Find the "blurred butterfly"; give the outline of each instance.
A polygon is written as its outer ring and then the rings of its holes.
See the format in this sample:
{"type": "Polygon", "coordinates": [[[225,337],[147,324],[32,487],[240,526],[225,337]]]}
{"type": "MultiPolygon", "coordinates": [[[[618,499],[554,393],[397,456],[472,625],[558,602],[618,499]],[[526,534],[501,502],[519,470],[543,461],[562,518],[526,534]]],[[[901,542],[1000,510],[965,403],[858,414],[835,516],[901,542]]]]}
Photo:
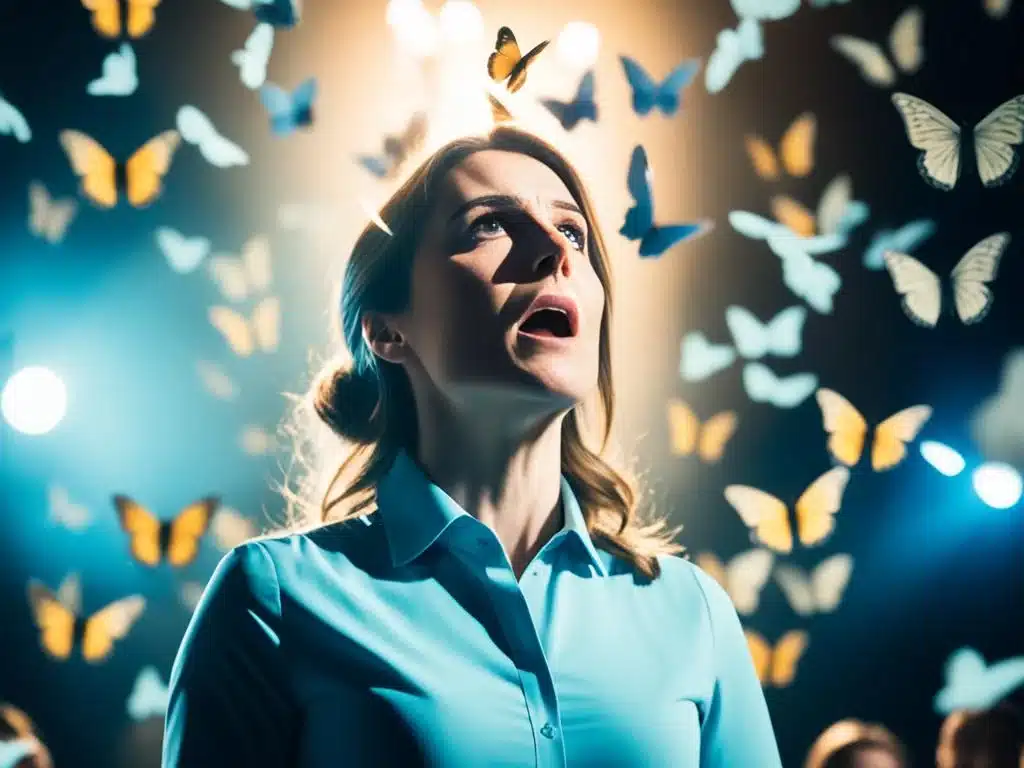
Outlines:
{"type": "Polygon", "coordinates": [[[995,279],[1001,257],[1010,241],[1009,233],[998,233],[984,239],[970,249],[952,271],[948,283],[943,284],[935,273],[913,258],[905,254],[889,251],[884,254],[884,260],[897,292],[903,297],[902,308],[909,318],[917,324],[926,327],[935,327],[944,308],[948,313],[950,304],[955,305],[956,313],[964,324],[974,324],[984,319],[991,307],[994,297],[987,285],[995,279]],[[944,297],[943,293],[952,293],[944,297]]]}
{"type": "Polygon", "coordinates": [[[752,630],[745,630],[745,635],[755,671],[762,686],[786,687],[792,683],[795,677],[797,666],[807,646],[809,638],[806,632],[798,630],[788,631],[773,648],[764,637],[752,630]]]}
{"type": "Polygon", "coordinates": [[[240,357],[250,357],[257,348],[265,352],[273,352],[278,348],[280,333],[280,302],[277,297],[271,296],[263,299],[257,304],[249,318],[225,306],[214,306],[209,309],[209,319],[214,328],[219,331],[234,353],[240,357]]]}
{"type": "Polygon", "coordinates": [[[182,583],[179,592],[179,598],[185,607],[190,611],[195,611],[205,589],[205,583],[189,581],[182,583]]]}
{"type": "Polygon", "coordinates": [[[581,120],[597,121],[597,106],[595,100],[595,76],[592,69],[583,75],[580,81],[575,95],[572,101],[564,102],[553,99],[544,99],[540,102],[555,116],[566,131],[573,130],[581,120]]]}
{"type": "Polygon", "coordinates": [[[217,547],[224,551],[230,550],[255,537],[258,533],[255,524],[235,510],[223,506],[214,516],[211,525],[211,534],[217,547]]]}
{"type": "Polygon", "coordinates": [[[37,181],[32,181],[29,186],[29,202],[30,212],[28,225],[32,234],[54,244],[63,240],[69,225],[77,213],[77,203],[72,199],[66,199],[56,200],[51,197],[43,184],[37,181]]]}
{"type": "Polygon", "coordinates": [[[832,253],[843,248],[847,244],[848,238],[845,232],[838,231],[834,233],[811,236],[800,236],[782,223],[768,219],[752,212],[738,210],[728,213],[729,222],[737,232],[749,238],[765,241],[777,256],[784,258],[780,251],[785,254],[794,249],[809,255],[823,255],[832,253]]]}
{"type": "Polygon", "coordinates": [[[938,692],[934,699],[934,710],[941,715],[947,715],[958,710],[985,710],[995,705],[1024,684],[1024,656],[1007,659],[987,665],[983,656],[973,648],[963,647],[954,652],[947,660],[944,671],[945,681],[943,689],[938,692]]]}
{"type": "Polygon", "coordinates": [[[504,81],[508,91],[516,93],[526,82],[528,68],[548,45],[550,41],[543,41],[530,50],[526,55],[522,55],[516,39],[510,27],[503,26],[498,31],[495,46],[495,51],[490,54],[487,63],[487,73],[495,83],[504,81]]]}
{"type": "Polygon", "coordinates": [[[220,0],[225,4],[233,8],[241,10],[251,10],[258,21],[275,27],[288,28],[294,27],[301,20],[301,0],[220,0]]]}
{"type": "Polygon", "coordinates": [[[794,240],[776,242],[774,250],[781,260],[783,272],[783,283],[793,294],[803,299],[811,308],[822,314],[830,314],[833,310],[834,297],[841,287],[842,283],[839,273],[829,265],[816,261],[794,240]]]}
{"type": "Polygon", "coordinates": [[[136,68],[136,58],[133,50],[128,43],[123,43],[119,50],[108,55],[104,60],[102,66],[102,76],[87,85],[87,93],[94,96],[128,96],[134,93],[138,86],[138,80],[136,68]]]}
{"type": "Polygon", "coordinates": [[[17,768],[24,765],[23,760],[39,753],[39,742],[34,738],[19,738],[0,741],[0,768],[17,768]]]}
{"type": "Polygon", "coordinates": [[[217,497],[206,497],[190,504],[180,511],[173,520],[163,521],[128,496],[116,495],[112,498],[122,527],[129,535],[130,552],[139,563],[155,568],[162,560],[177,568],[193,563],[199,551],[199,542],[206,531],[212,514],[220,503],[217,497]]]}
{"type": "Polygon", "coordinates": [[[28,584],[28,597],[34,619],[41,633],[40,642],[44,651],[53,658],[64,661],[68,659],[75,647],[79,647],[83,657],[88,663],[98,663],[106,659],[113,650],[114,642],[125,637],[144,610],[147,601],[140,595],[134,595],[115,601],[88,617],[81,616],[81,602],[79,582],[75,575],[66,578],[56,594],[34,579],[28,584]]]}
{"type": "Polygon", "coordinates": [[[158,246],[163,253],[168,263],[174,271],[180,274],[186,274],[196,269],[209,253],[211,248],[211,241],[204,237],[187,237],[176,230],[166,227],[161,227],[156,230],[155,235],[158,246]]]}
{"type": "Polygon", "coordinates": [[[761,24],[756,20],[750,17],[741,19],[736,29],[725,29],[718,33],[715,49],[710,56],[705,71],[705,86],[708,93],[717,93],[724,89],[744,62],[761,59],[764,54],[763,34],[761,24]]]}
{"type": "MultiPolygon", "coordinates": [[[[92,26],[102,37],[117,38],[122,34],[122,0],[81,0],[83,7],[92,13],[92,26]]],[[[149,32],[155,22],[155,10],[162,0],[124,0],[125,12],[124,28],[130,38],[139,38],[149,32]]]]}
{"type": "Polygon", "coordinates": [[[0,93],[0,135],[12,135],[21,143],[26,143],[31,140],[32,134],[27,121],[19,110],[3,98],[0,93]]]}
{"type": "Polygon", "coordinates": [[[771,204],[772,213],[779,222],[801,237],[809,237],[819,234],[831,234],[838,233],[847,234],[866,220],[870,212],[866,203],[852,199],[852,183],[848,174],[840,174],[828,184],[814,213],[788,195],[777,195],[772,197],[771,204]]]}
{"type": "Polygon", "coordinates": [[[241,255],[237,257],[223,254],[216,254],[209,259],[208,266],[210,275],[225,298],[233,302],[243,301],[253,295],[267,291],[272,283],[272,269],[270,245],[269,240],[264,236],[254,236],[244,244],[241,255]]]}
{"type": "Polygon", "coordinates": [[[197,361],[196,369],[205,390],[217,398],[226,401],[235,399],[238,394],[238,387],[221,367],[206,361],[197,361]]]}
{"type": "MultiPolygon", "coordinates": [[[[835,460],[849,467],[855,466],[861,459],[866,441],[868,430],[868,424],[860,412],[846,399],[831,389],[819,388],[815,396],[822,412],[824,431],[829,434],[828,450],[835,460]]],[[[915,439],[932,414],[932,407],[925,405],[917,405],[899,411],[881,422],[875,427],[871,455],[871,466],[876,471],[888,470],[900,463],[906,457],[906,446],[915,439]]]]}
{"type": "Polygon", "coordinates": [[[383,142],[383,155],[361,155],[357,157],[358,162],[367,170],[379,178],[393,178],[399,171],[410,155],[419,150],[426,136],[427,124],[426,114],[422,112],[416,112],[410,119],[402,134],[386,136],[383,142]]]}
{"type": "Polygon", "coordinates": [[[746,149],[757,175],[767,181],[775,181],[779,179],[783,169],[790,175],[796,177],[806,177],[813,170],[816,132],[816,117],[810,113],[804,113],[797,117],[785,132],[780,142],[778,155],[764,139],[755,135],[747,135],[744,140],[746,149]]]}
{"type": "Polygon", "coordinates": [[[725,316],[726,323],[733,337],[737,350],[742,357],[749,359],[758,359],[768,355],[791,357],[798,355],[802,346],[802,333],[807,314],[806,308],[799,306],[790,307],[780,312],[767,324],[763,323],[747,309],[733,305],[726,308],[725,316]]]}
{"type": "Polygon", "coordinates": [[[771,369],[759,362],[750,362],[744,366],[742,374],[743,387],[751,401],[758,403],[768,403],[778,408],[794,408],[803,403],[815,390],[818,384],[817,376],[811,373],[799,373],[780,378],[771,369]]]}
{"type": "Polygon", "coordinates": [[[651,183],[654,176],[650,168],[645,150],[640,144],[633,149],[627,177],[627,185],[635,204],[626,212],[624,224],[619,232],[630,241],[640,241],[639,254],[641,258],[658,258],[667,250],[676,244],[705,233],[712,228],[712,223],[706,220],[694,223],[655,226],[651,183]]]}
{"type": "Polygon", "coordinates": [[[795,13],[800,8],[800,0],[730,0],[731,5],[737,17],[741,19],[754,19],[762,21],[775,21],[787,18],[795,13]]]}
{"type": "Polygon", "coordinates": [[[92,523],[92,517],[87,507],[72,501],[67,490],[57,486],[49,486],[47,493],[48,497],[49,517],[51,521],[75,532],[79,532],[87,528],[92,523]]]}
{"type": "Polygon", "coordinates": [[[686,381],[694,382],[702,380],[730,366],[736,360],[736,351],[728,345],[718,345],[710,343],[702,333],[692,332],[686,335],[680,344],[680,376],[686,381]]]}
{"type": "Polygon", "coordinates": [[[265,455],[273,451],[274,447],[274,439],[266,430],[261,427],[253,425],[247,425],[242,430],[239,441],[243,452],[251,456],[265,455]]]}
{"type": "Polygon", "coordinates": [[[757,610],[760,600],[760,596],[770,574],[774,559],[772,553],[763,549],[751,549],[734,557],[725,565],[711,552],[697,554],[697,565],[722,586],[729,595],[737,612],[741,615],[749,615],[757,610]]]}
{"type": "Polygon", "coordinates": [[[984,0],[983,5],[985,11],[991,18],[999,20],[1003,19],[1008,15],[1012,5],[1012,0],[984,0]]]}
{"type": "Polygon", "coordinates": [[[884,253],[889,250],[909,254],[925,241],[933,235],[936,229],[936,223],[926,218],[912,221],[896,230],[883,229],[876,232],[863,256],[863,264],[867,269],[879,270],[884,268],[884,253]]]}
{"type": "Polygon", "coordinates": [[[138,722],[154,716],[164,716],[169,702],[169,692],[168,685],[161,678],[157,669],[151,665],[142,669],[137,676],[131,693],[126,703],[127,713],[132,720],[138,722]]]}
{"type": "Polygon", "coordinates": [[[271,55],[274,41],[274,27],[268,24],[258,24],[247,38],[242,49],[234,50],[231,55],[231,61],[239,70],[239,76],[242,84],[251,90],[255,90],[261,87],[266,79],[268,63],[271,55]]]}
{"type": "MultiPolygon", "coordinates": [[[[872,84],[885,88],[893,86],[897,79],[897,71],[878,44],[848,35],[835,35],[830,40],[832,47],[859,68],[862,76],[872,84]]],[[[906,74],[915,74],[923,64],[924,50],[922,43],[923,13],[919,7],[911,6],[902,13],[893,26],[888,41],[893,60],[900,71],[906,74]]]]}
{"type": "Polygon", "coordinates": [[[162,179],[167,173],[181,137],[175,130],[166,131],[149,140],[123,163],[116,160],[98,142],[78,131],[66,130],[59,133],[59,140],[69,159],[72,169],[81,179],[81,192],[90,201],[103,208],[112,208],[117,204],[119,192],[125,196],[130,205],[139,209],[150,204],[162,193],[162,179]]]}
{"type": "MultiPolygon", "coordinates": [[[[904,122],[908,138],[912,146],[922,151],[917,160],[919,172],[926,182],[943,191],[952,191],[960,176],[962,145],[961,128],[942,112],[924,100],[904,93],[893,93],[892,100],[904,122]]],[[[1002,103],[973,128],[973,139],[978,175],[983,185],[988,189],[1003,184],[1011,178],[1019,163],[1019,158],[1013,148],[1024,142],[1024,93],[1002,103]]]]}
{"type": "Polygon", "coordinates": [[[945,476],[952,477],[959,475],[966,466],[966,461],[960,453],[951,447],[936,441],[926,440],[919,443],[919,450],[922,456],[932,467],[945,476]]]}
{"type": "Polygon", "coordinates": [[[733,411],[724,411],[716,414],[702,424],[689,405],[676,398],[671,398],[668,403],[668,415],[672,454],[678,456],[696,454],[703,461],[710,463],[717,462],[722,458],[726,445],[734,433],[738,423],[737,414],[733,411]]]}
{"type": "Polygon", "coordinates": [[[317,82],[315,76],[305,80],[290,94],[273,83],[266,83],[260,90],[261,102],[269,114],[271,127],[275,134],[286,137],[297,129],[311,126],[314,118],[313,104],[316,98],[317,82]]]}
{"type": "Polygon", "coordinates": [[[853,558],[847,554],[838,554],[825,559],[809,573],[789,565],[779,565],[775,571],[775,580],[785,595],[793,610],[800,616],[808,616],[818,613],[827,613],[835,611],[841,601],[852,574],[853,558]]]}
{"type": "Polygon", "coordinates": [[[177,127],[183,139],[188,143],[197,146],[204,158],[213,165],[220,168],[249,165],[249,156],[244,150],[220,134],[206,115],[193,106],[187,105],[180,108],[176,117],[177,127]]]}
{"type": "Polygon", "coordinates": [[[640,116],[645,116],[657,107],[665,116],[674,116],[681,104],[681,91],[690,84],[699,71],[701,64],[700,59],[687,60],[670,72],[660,84],[654,81],[638,62],[627,56],[620,56],[620,60],[632,91],[632,106],[635,113],[640,116]]]}

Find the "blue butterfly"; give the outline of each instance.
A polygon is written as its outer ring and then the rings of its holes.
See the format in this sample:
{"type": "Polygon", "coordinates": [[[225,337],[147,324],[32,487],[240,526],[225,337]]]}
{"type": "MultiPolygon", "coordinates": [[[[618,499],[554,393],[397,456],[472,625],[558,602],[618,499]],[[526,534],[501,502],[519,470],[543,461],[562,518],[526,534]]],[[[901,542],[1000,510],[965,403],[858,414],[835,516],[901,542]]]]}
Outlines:
{"type": "Polygon", "coordinates": [[[933,702],[936,713],[946,715],[959,709],[985,709],[993,706],[1024,683],[1024,656],[1006,659],[988,665],[983,656],[973,648],[963,647],[953,653],[947,661],[944,669],[945,685],[936,695],[933,702]]]}
{"type": "Polygon", "coordinates": [[[261,100],[270,117],[272,130],[278,135],[287,136],[299,128],[307,127],[312,124],[314,117],[313,104],[316,97],[317,82],[314,76],[304,81],[290,94],[278,86],[269,82],[263,85],[260,91],[261,100]]]}
{"type": "Polygon", "coordinates": [[[36,754],[40,751],[38,742],[32,738],[21,738],[8,741],[0,741],[0,768],[15,768],[22,763],[25,758],[36,754]]]}
{"type": "Polygon", "coordinates": [[[630,193],[635,201],[635,205],[627,211],[620,233],[631,241],[640,240],[639,255],[643,258],[651,257],[657,258],[674,245],[690,238],[698,236],[711,229],[711,222],[704,221],[694,223],[660,226],[654,226],[653,203],[651,185],[652,174],[644,148],[640,144],[633,149],[627,179],[627,185],[630,193]]]}
{"type": "Polygon", "coordinates": [[[883,257],[886,251],[893,251],[910,254],[922,243],[934,234],[936,227],[936,222],[928,219],[918,219],[910,222],[897,230],[882,229],[876,232],[863,256],[863,264],[867,269],[880,270],[885,266],[883,257]]]}
{"type": "Polygon", "coordinates": [[[592,69],[584,74],[580,81],[576,94],[571,102],[564,102],[553,99],[544,99],[540,102],[555,116],[566,131],[570,131],[582,120],[587,119],[593,121],[597,121],[597,106],[594,99],[595,83],[595,77],[592,69]]]}
{"type": "Polygon", "coordinates": [[[660,85],[654,82],[645,70],[632,58],[625,56],[619,57],[632,90],[632,103],[635,113],[644,117],[657,106],[667,116],[672,116],[678,111],[681,102],[680,91],[691,83],[701,67],[701,59],[691,59],[680,65],[669,74],[660,85]]]}

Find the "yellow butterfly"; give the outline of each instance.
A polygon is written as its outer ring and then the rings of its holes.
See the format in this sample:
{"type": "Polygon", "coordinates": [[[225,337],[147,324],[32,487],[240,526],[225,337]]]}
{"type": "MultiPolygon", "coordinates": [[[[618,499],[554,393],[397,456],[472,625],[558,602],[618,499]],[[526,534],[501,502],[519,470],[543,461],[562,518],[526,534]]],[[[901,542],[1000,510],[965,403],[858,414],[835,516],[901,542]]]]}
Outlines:
{"type": "MultiPolygon", "coordinates": [[[[83,6],[92,13],[92,25],[99,34],[108,38],[118,38],[122,33],[121,0],[81,0],[83,6]]],[[[155,21],[155,9],[162,0],[127,0],[125,25],[128,36],[132,38],[143,37],[151,28],[155,21]]]]}
{"type": "Polygon", "coordinates": [[[513,33],[509,27],[504,26],[499,29],[496,40],[494,52],[490,54],[487,64],[487,70],[490,77],[496,82],[506,81],[506,88],[511,92],[516,92],[526,83],[527,69],[531,64],[547,46],[550,41],[544,41],[540,43],[523,56],[513,33]]]}
{"type": "Polygon", "coordinates": [[[810,237],[816,235],[828,235],[840,232],[847,223],[851,205],[864,205],[852,200],[852,182],[848,174],[840,174],[826,186],[815,212],[787,195],[776,195],[771,198],[771,209],[776,220],[784,225],[799,237],[810,237]]]}
{"type": "Polygon", "coordinates": [[[278,347],[280,335],[280,302],[278,297],[271,296],[263,299],[255,306],[250,319],[230,308],[223,306],[214,306],[209,309],[209,318],[212,325],[219,331],[236,355],[240,357],[249,357],[258,347],[265,352],[274,352],[278,347]]]}
{"type": "Polygon", "coordinates": [[[793,630],[786,632],[773,648],[760,634],[750,630],[744,631],[757,676],[763,686],[772,685],[778,687],[785,687],[791,684],[795,678],[796,668],[808,644],[809,638],[806,632],[799,630],[793,630]]]}
{"type": "Polygon", "coordinates": [[[180,135],[174,130],[164,132],[153,138],[132,154],[124,165],[117,161],[97,142],[83,133],[66,129],[59,134],[59,139],[69,159],[73,170],[82,180],[82,193],[94,203],[104,208],[110,208],[116,205],[119,191],[125,194],[130,204],[137,208],[147,206],[157,198],[162,190],[162,179],[168,172],[172,158],[180,142],[180,135]]]}
{"type": "Polygon", "coordinates": [[[40,642],[43,649],[49,656],[63,661],[69,658],[74,648],[79,645],[83,658],[90,663],[97,663],[106,659],[113,649],[114,642],[126,636],[145,608],[145,599],[139,595],[133,595],[113,602],[87,618],[81,616],[80,586],[76,575],[69,575],[55,594],[35,579],[28,583],[28,597],[34,619],[41,633],[40,642]]]}
{"type": "Polygon", "coordinates": [[[690,407],[681,400],[674,398],[668,402],[668,417],[671,437],[672,453],[676,455],[692,455],[695,451],[700,459],[706,462],[718,462],[722,457],[726,444],[734,433],[738,423],[737,414],[733,411],[724,411],[714,415],[702,425],[698,418],[690,407]]]}
{"type": "Polygon", "coordinates": [[[269,289],[273,279],[272,260],[269,240],[264,236],[258,235],[250,238],[243,246],[241,255],[237,257],[218,253],[209,258],[208,267],[211,278],[215,281],[223,297],[232,302],[240,302],[256,294],[265,292],[269,289]]]}
{"type": "Polygon", "coordinates": [[[217,497],[206,497],[187,506],[171,521],[162,521],[135,501],[125,495],[115,495],[113,499],[122,527],[129,535],[130,550],[133,557],[141,563],[153,567],[165,560],[173,566],[178,567],[187,565],[194,561],[199,551],[199,541],[208,528],[212,513],[220,505],[217,497]]]}
{"type": "Polygon", "coordinates": [[[747,616],[757,610],[761,593],[771,572],[774,560],[772,553],[763,549],[752,549],[735,556],[727,563],[723,563],[714,553],[708,552],[699,553],[696,558],[697,565],[722,586],[730,596],[737,613],[747,616]]]}
{"type": "MultiPolygon", "coordinates": [[[[839,466],[827,471],[815,480],[798,499],[795,506],[796,530],[797,536],[802,546],[809,547],[822,543],[831,533],[835,525],[834,516],[839,511],[850,473],[846,467],[839,466]]],[[[741,485],[729,485],[723,493],[759,542],[777,552],[786,554],[791,552],[793,547],[793,531],[789,518],[787,506],[776,497],[752,487],[741,485]]]]}
{"type": "MultiPolygon", "coordinates": [[[[846,399],[834,391],[826,388],[820,388],[815,395],[822,412],[824,429],[829,435],[827,447],[832,456],[840,463],[852,467],[861,460],[869,427],[861,413],[846,399]]],[[[932,414],[932,407],[925,405],[916,405],[897,412],[875,426],[871,457],[872,468],[877,471],[892,469],[906,457],[906,445],[915,439],[932,414]]]]}
{"type": "Polygon", "coordinates": [[[810,113],[804,113],[795,119],[783,136],[780,143],[779,156],[763,138],[755,135],[745,136],[745,147],[758,176],[767,181],[777,181],[780,177],[782,168],[793,177],[805,177],[812,171],[814,164],[814,148],[816,133],[816,117],[810,113]]]}

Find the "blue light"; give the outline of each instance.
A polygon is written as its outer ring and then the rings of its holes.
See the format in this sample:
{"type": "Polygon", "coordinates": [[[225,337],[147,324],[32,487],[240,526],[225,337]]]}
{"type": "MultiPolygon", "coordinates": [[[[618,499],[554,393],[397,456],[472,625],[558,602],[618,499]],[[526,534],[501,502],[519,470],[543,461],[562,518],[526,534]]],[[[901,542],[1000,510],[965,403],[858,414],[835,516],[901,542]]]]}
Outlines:
{"type": "Polygon", "coordinates": [[[922,457],[939,472],[948,477],[959,475],[964,469],[967,463],[959,452],[947,445],[934,441],[921,441],[919,449],[922,457]]]}

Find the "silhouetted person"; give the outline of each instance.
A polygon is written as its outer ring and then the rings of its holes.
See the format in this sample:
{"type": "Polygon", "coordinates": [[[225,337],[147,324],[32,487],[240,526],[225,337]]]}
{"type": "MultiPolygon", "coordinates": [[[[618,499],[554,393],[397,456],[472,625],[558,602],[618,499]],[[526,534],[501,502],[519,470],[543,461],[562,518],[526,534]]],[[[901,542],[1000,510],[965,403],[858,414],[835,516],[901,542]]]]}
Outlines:
{"type": "Polygon", "coordinates": [[[862,722],[854,719],[846,719],[834,723],[821,733],[812,746],[805,763],[805,768],[907,768],[909,764],[902,743],[884,726],[862,722]]]}
{"type": "Polygon", "coordinates": [[[936,768],[1021,768],[1024,748],[1024,716],[1014,707],[1007,703],[1002,703],[986,710],[970,711],[962,710],[951,713],[943,723],[936,752],[936,768]]]}

